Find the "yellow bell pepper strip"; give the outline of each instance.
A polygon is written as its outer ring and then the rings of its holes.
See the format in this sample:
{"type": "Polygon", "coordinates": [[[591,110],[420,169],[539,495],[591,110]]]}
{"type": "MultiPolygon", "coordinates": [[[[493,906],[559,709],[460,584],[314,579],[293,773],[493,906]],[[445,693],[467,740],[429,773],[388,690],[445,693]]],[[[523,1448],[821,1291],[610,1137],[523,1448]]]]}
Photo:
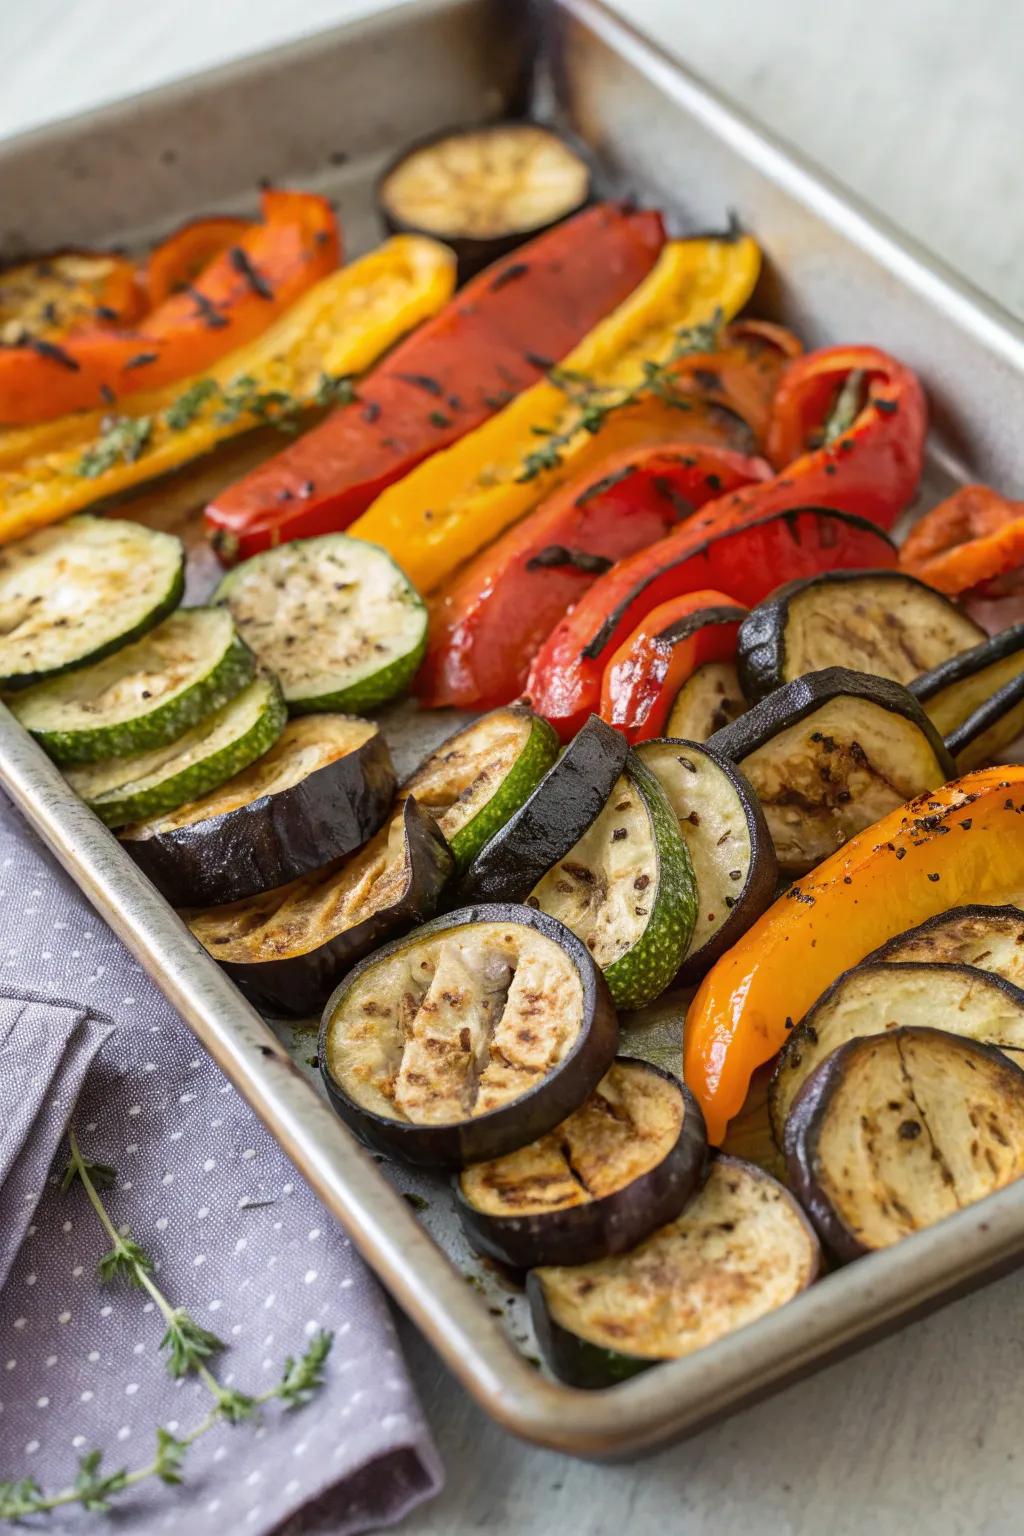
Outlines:
{"type": "Polygon", "coordinates": [[[703,1110],[710,1142],[721,1144],[729,1121],[741,1110],[754,1070],[779,1052],[789,1032],[832,981],[892,936],[958,904],[1019,902],[1024,891],[1024,765],[982,769],[908,803],[864,831],[783,894],[708,974],[689,1007],[684,1028],[684,1077],[703,1110]]]}
{"type": "MultiPolygon", "coordinates": [[[[662,409],[677,409],[680,439],[695,440],[686,416],[695,403],[684,396],[665,402],[667,369],[691,344],[685,332],[733,317],[751,295],[760,268],[760,252],[751,238],[731,240],[701,239],[669,242],[652,271],[623,303],[600,322],[548,377],[521,394],[495,416],[448,449],[434,455],[378,497],[348,531],[387,549],[420,591],[430,591],[536,505],[570,474],[623,445],[612,427],[617,414],[636,414],[638,397],[649,383],[662,409]]],[[[707,352],[713,344],[706,333],[692,343],[707,352]]]]}
{"type": "Polygon", "coordinates": [[[0,542],[5,542],[179,467],[254,426],[274,422],[294,423],[297,412],[335,400],[352,375],[360,374],[404,334],[447,302],[455,284],[455,258],[448,248],[426,237],[400,236],[322,280],[259,338],[225,357],[205,375],[132,399],[130,410],[111,418],[94,412],[0,433],[0,542]]]}

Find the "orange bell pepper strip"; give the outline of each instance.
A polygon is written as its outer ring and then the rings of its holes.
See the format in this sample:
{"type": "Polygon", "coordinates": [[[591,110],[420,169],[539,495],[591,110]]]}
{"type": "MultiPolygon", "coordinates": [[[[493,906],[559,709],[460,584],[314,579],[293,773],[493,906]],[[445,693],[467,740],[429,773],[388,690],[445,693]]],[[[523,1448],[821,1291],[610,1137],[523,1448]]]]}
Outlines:
{"type": "Polygon", "coordinates": [[[781,1049],[793,1024],[799,1021],[831,982],[892,936],[958,904],[1019,902],[1024,887],[1024,765],[985,768],[915,799],[865,830],[783,894],[708,974],[688,1009],[684,1031],[684,1077],[702,1107],[710,1141],[721,1143],[729,1120],[741,1110],[753,1072],[781,1049]]]}
{"type": "Polygon", "coordinates": [[[131,323],[143,308],[134,262],[116,252],[67,250],[51,253],[0,271],[0,345],[13,347],[23,344],[28,337],[51,343],[84,326],[104,328],[131,323]]]}
{"type": "Polygon", "coordinates": [[[922,517],[910,532],[900,551],[900,563],[906,570],[948,595],[955,595],[1006,576],[1024,566],[1024,502],[1010,500],[983,484],[966,485],[922,517]]]}
{"type": "Polygon", "coordinates": [[[250,225],[244,235],[210,264],[190,288],[169,298],[129,330],[81,330],[58,344],[29,338],[24,344],[0,347],[0,423],[14,425],[44,421],[76,410],[112,404],[125,395],[154,388],[198,372],[258,336],[300,296],[338,265],[341,245],[336,221],[328,201],[312,194],[267,191],[262,194],[263,221],[250,225]]]}
{"type": "Polygon", "coordinates": [[[209,264],[226,249],[244,238],[249,226],[248,221],[240,217],[212,216],[191,221],[177,229],[151,251],[145,266],[145,288],[150,308],[157,307],[174,294],[193,283],[209,264]]]}

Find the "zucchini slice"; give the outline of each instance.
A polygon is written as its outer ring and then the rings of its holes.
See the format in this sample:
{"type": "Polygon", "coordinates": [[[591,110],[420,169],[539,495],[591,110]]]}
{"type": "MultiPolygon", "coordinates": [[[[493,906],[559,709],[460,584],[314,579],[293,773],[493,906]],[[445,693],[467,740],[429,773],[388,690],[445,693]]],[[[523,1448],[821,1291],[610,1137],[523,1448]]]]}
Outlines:
{"type": "Polygon", "coordinates": [[[457,254],[460,280],[581,208],[589,198],[589,171],[583,160],[555,133],[534,123],[514,122],[442,133],[407,150],[386,170],[377,187],[378,205],[389,233],[426,233],[447,243],[457,254]]]}
{"type": "Polygon", "coordinates": [[[817,1279],[821,1261],[818,1239],[798,1204],[781,1184],[753,1164],[719,1154],[712,1163],[706,1184],[681,1214],[628,1253],[577,1266],[536,1268],[528,1277],[527,1288],[535,1329],[547,1361],[558,1378],[580,1388],[603,1388],[634,1375],[661,1361],[685,1357],[786,1304],[817,1279]]]}
{"type": "Polygon", "coordinates": [[[546,1135],[502,1157],[467,1167],[455,1182],[456,1207],[469,1241],[476,1249],[514,1268],[583,1263],[626,1251],[679,1214],[703,1178],[708,1154],[703,1116],[691,1094],[677,1078],[650,1062],[619,1056],[585,1102],[546,1135]]]}
{"type": "Polygon", "coordinates": [[[413,796],[436,820],[451,849],[457,871],[464,870],[480,850],[534,790],[558,755],[558,739],[551,725],[524,707],[511,706],[491,711],[442,742],[415,771],[400,789],[401,797],[413,796]]]}
{"type": "Polygon", "coordinates": [[[234,902],[287,883],[357,849],[377,831],[391,807],[396,781],[388,748],[378,727],[364,720],[325,713],[291,720],[267,753],[218,788],[170,813],[128,826],[120,834],[123,845],[162,893],[177,907],[234,902]]]}
{"type": "Polygon", "coordinates": [[[709,739],[709,747],[740,765],[760,799],[783,871],[805,873],[843,845],[848,839],[906,801],[955,777],[955,767],[941,739],[919,704],[902,685],[835,666],[784,685],[709,739]]]}
{"type": "Polygon", "coordinates": [[[339,986],[324,1010],[318,1052],[326,1089],[339,1115],[371,1146],[420,1164],[455,1167],[501,1155],[544,1135],[586,1100],[611,1065],[618,1044],[618,1022],[605,983],[584,946],[560,924],[526,907],[495,904],[463,909],[431,923],[370,957],[339,986]]]}
{"type": "MultiPolygon", "coordinates": [[[[947,738],[994,695],[1024,672],[1024,623],[1020,623],[937,664],[914,680],[909,686],[943,737],[947,738]]],[[[997,744],[1007,746],[1013,737],[1008,735],[997,744]]]]}
{"type": "Polygon", "coordinates": [[[270,749],[283,730],[287,716],[276,680],[261,672],[239,693],[172,743],[125,757],[115,757],[69,768],[66,777],[70,785],[107,825],[114,827],[169,812],[223,783],[270,749]]]}
{"type": "Polygon", "coordinates": [[[1024,910],[1011,905],[995,906],[973,904],[951,908],[892,938],[866,957],[866,962],[941,962],[966,964],[1001,975],[1016,985],[1024,987],[1024,910]]]}
{"type": "Polygon", "coordinates": [[[451,855],[434,821],[413,801],[406,801],[363,849],[346,860],[329,865],[288,884],[248,899],[185,914],[192,933],[252,1000],[289,1015],[306,1016],[317,1011],[348,968],[383,941],[432,915],[451,868],[451,855]]]}
{"type": "Polygon", "coordinates": [[[592,715],[536,786],[528,798],[485,844],[462,877],[458,891],[460,905],[478,901],[523,901],[552,865],[569,853],[602,811],[625,765],[628,747],[624,737],[597,717],[592,715]]]}
{"type": "Polygon", "coordinates": [[[977,646],[985,633],[946,596],[917,579],[894,569],[833,571],[785,584],[752,609],[739,630],[737,656],[740,681],[745,696],[754,703],[785,683],[811,672],[839,665],[909,685],[918,676],[954,654],[977,646]]]}
{"type": "Polygon", "coordinates": [[[736,665],[733,661],[706,662],[684,683],[677,694],[667,720],[666,731],[668,737],[703,743],[714,733],[738,718],[748,707],[740,685],[736,665]]]}
{"type": "Polygon", "coordinates": [[[997,762],[1005,749],[1019,738],[1024,728],[1024,672],[1006,683],[981,704],[946,737],[946,744],[961,774],[983,765],[997,762]]]}
{"type": "Polygon", "coordinates": [[[987,1043],[1019,1056],[1024,1052],[1024,991],[1002,977],[962,963],[868,961],[843,974],[831,985],[792,1032],[779,1057],[769,1088],[768,1104],[774,1137],[781,1148],[785,1126],[799,1088],[818,1064],[849,1038],[879,1034],[901,1026],[940,1025],[961,1037],[987,1043]]]}
{"type": "Polygon", "coordinates": [[[634,749],[658,780],[675,815],[693,867],[698,899],[696,922],[678,979],[683,984],[694,984],[772,903],[778,883],[778,862],[763,811],[751,785],[732,763],[696,743],[663,739],[644,743],[634,749]]]}
{"type": "Polygon", "coordinates": [[[697,890],[690,859],[674,813],[659,782],[635,753],[629,752],[623,772],[599,816],[573,848],[544,875],[526,900],[566,924],[585,944],[603,973],[618,1007],[636,1008],[656,999],[675,977],[690,944],[697,913],[697,890]]]}
{"type": "Polygon", "coordinates": [[[255,673],[255,658],[236,633],[229,613],[219,608],[192,608],[178,610],[140,639],[98,662],[51,679],[18,696],[11,708],[20,722],[58,763],[82,763],[164,746],[239,693],[255,673]]]}
{"type": "Polygon", "coordinates": [[[146,633],[178,605],[184,590],[184,550],[180,539],[130,522],[81,514],[0,548],[0,690],[13,691],[98,660],[146,633]]]}
{"type": "Polygon", "coordinates": [[[974,1203],[1024,1175],[1024,1070],[996,1048],[931,1027],[899,1027],[881,1035],[850,1039],[822,1061],[804,1083],[786,1123],[784,1140],[789,1180],[827,1247],[843,1261],[886,1247],[974,1203]]]}
{"type": "Polygon", "coordinates": [[[375,545],[340,533],[293,541],[261,553],[226,574],[212,600],[229,608],[240,634],[261,661],[277,675],[291,713],[323,711],[357,712],[375,708],[404,693],[425,652],[428,613],[417,593],[391,557],[375,545]]]}

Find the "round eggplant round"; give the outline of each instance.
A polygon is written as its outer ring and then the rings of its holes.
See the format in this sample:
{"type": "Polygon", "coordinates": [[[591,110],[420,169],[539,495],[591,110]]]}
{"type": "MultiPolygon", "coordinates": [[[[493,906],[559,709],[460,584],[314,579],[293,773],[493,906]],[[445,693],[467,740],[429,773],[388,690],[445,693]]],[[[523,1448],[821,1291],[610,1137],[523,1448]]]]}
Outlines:
{"type": "Polygon", "coordinates": [[[580,1388],[603,1388],[667,1360],[685,1357],[789,1302],[816,1279],[822,1262],[817,1236],[797,1202],[781,1184],[755,1165],[721,1154],[713,1159],[706,1183],[679,1216],[627,1253],[585,1264],[537,1268],[528,1275],[527,1288],[535,1330],[546,1359],[558,1378],[580,1388]]]}
{"type": "Polygon", "coordinates": [[[825,1245],[844,1262],[883,1248],[958,1211],[1024,1175],[1024,1070],[996,1047],[929,1027],[900,1027],[881,1034],[853,1038],[831,1053],[805,1080],[785,1124],[784,1148],[791,1187],[810,1215],[825,1245]]]}
{"type": "Polygon", "coordinates": [[[231,903],[286,884],[356,850],[376,832],[390,809],[396,782],[388,747],[378,728],[368,721],[325,713],[292,719],[269,752],[225,784],[174,812],[126,827],[119,835],[124,846],[161,892],[177,907],[231,903]]]}
{"type": "Polygon", "coordinates": [[[543,1137],[498,1159],[469,1166],[454,1181],[456,1210],[474,1248],[514,1268],[582,1263],[626,1251],[679,1214],[703,1178],[708,1150],[703,1115],[694,1097],[677,1077],[650,1062],[619,1056],[585,1103],[543,1137]]]}
{"type": "Polygon", "coordinates": [[[1024,673],[1020,673],[999,688],[951,731],[946,738],[946,743],[960,773],[965,773],[984,765],[999,762],[1010,745],[1018,740],[1024,730],[1024,673]]]}
{"type": "Polygon", "coordinates": [[[1024,671],[1024,623],[1019,623],[984,640],[970,649],[953,654],[916,678],[908,687],[919,700],[943,737],[947,738],[988,700],[1024,671]]]}
{"type": "Polygon", "coordinates": [[[1017,986],[1024,987],[1024,910],[1011,905],[993,906],[970,904],[949,909],[890,939],[868,956],[863,963],[881,962],[950,963],[965,964],[1000,975],[1017,986]]]}
{"type": "Polygon", "coordinates": [[[385,825],[360,852],[281,887],[241,901],[184,914],[193,934],[252,1001],[287,1015],[306,1016],[319,1010],[332,989],[352,966],[385,940],[432,915],[452,867],[451,853],[432,818],[410,799],[395,811],[385,825]]]}
{"type": "Polygon", "coordinates": [[[418,1164],[455,1168],[501,1156],[544,1135],[581,1105],[611,1066],[618,1043],[618,1022],[607,987],[586,947],[558,922],[526,906],[495,904],[466,908],[439,919],[372,955],[337,988],[323,1012],[318,1055],[328,1095],[339,1114],[362,1139],[381,1152],[418,1164]]]}

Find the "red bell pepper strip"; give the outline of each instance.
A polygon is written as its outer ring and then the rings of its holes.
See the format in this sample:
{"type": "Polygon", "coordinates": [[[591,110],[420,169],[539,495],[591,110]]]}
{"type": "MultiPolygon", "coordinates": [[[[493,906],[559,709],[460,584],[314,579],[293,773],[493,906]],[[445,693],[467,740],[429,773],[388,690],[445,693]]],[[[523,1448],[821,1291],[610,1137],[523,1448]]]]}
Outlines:
{"type": "Polygon", "coordinates": [[[953,596],[1013,574],[1024,564],[1024,502],[1010,500],[983,484],[964,485],[926,514],[912,528],[900,551],[901,566],[941,591],[953,596]]]}
{"type": "Polygon", "coordinates": [[[263,221],[247,226],[246,232],[199,275],[195,283],[149,312],[131,329],[93,329],[76,332],[57,345],[30,340],[24,345],[0,346],[0,424],[26,424],[47,420],[83,408],[97,408],[129,393],[150,389],[201,371],[217,359],[258,336],[312,285],[337,267],[340,256],[339,232],[329,202],[313,194],[267,191],[262,194],[263,221]]]}
{"type": "Polygon", "coordinates": [[[765,461],[711,445],[682,443],[678,448],[658,442],[620,450],[558,490],[459,572],[434,601],[427,654],[414,688],[426,706],[489,709],[513,700],[523,689],[531,659],[559,619],[612,563],[656,541],[713,497],[771,473],[765,461]]]}
{"type": "Polygon", "coordinates": [[[150,308],[157,307],[173,294],[194,282],[215,257],[245,236],[249,222],[240,217],[212,216],[191,221],[177,229],[150,252],[145,268],[145,287],[150,308]]]}
{"type": "Polygon", "coordinates": [[[680,687],[705,662],[730,660],[735,656],[737,632],[748,610],[718,590],[698,590],[658,605],[642,620],[613,655],[603,677],[600,716],[616,728],[633,744],[660,736],[680,687]]]}
{"type": "Polygon", "coordinates": [[[422,326],[359,384],[359,398],[218,495],[206,511],[218,553],[226,560],[242,559],[288,539],[344,529],[385,489],[429,455],[452,444],[534,382],[637,286],[652,268],[665,239],[660,215],[599,203],[538,238],[477,276],[433,319],[422,326]]]}
{"type": "Polygon", "coordinates": [[[887,535],[867,520],[827,509],[801,506],[791,490],[790,508],[731,519],[703,512],[654,545],[622,561],[595,582],[573,611],[559,622],[534,659],[525,689],[532,707],[551,722],[567,741],[599,706],[603,672],[616,647],[660,603],[701,588],[726,588],[743,605],[752,606],[783,582],[829,570],[895,566],[897,550],[887,535]]]}

